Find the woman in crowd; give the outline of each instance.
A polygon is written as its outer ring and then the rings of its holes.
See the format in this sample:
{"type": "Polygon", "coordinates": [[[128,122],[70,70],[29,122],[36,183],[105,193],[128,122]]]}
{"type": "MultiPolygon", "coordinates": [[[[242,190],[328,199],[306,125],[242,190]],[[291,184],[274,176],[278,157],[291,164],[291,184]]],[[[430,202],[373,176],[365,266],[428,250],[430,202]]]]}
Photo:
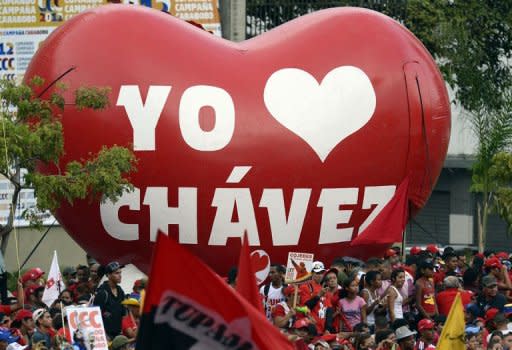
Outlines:
{"type": "Polygon", "coordinates": [[[429,319],[433,319],[434,316],[438,314],[435,298],[435,288],[433,280],[434,270],[433,262],[429,259],[428,259],[420,263],[415,284],[416,288],[416,305],[419,315],[419,319],[425,318],[429,319]]]}
{"type": "Polygon", "coordinates": [[[342,321],[340,327],[341,330],[351,331],[355,325],[362,322],[366,322],[366,310],[367,306],[365,300],[358,295],[359,287],[359,282],[356,275],[352,275],[346,279],[343,284],[344,289],[342,292],[342,297],[338,304],[338,310],[341,316],[342,321]]]}
{"type": "Polygon", "coordinates": [[[405,280],[405,273],[403,269],[397,269],[392,272],[391,276],[391,280],[392,284],[388,290],[388,310],[390,321],[393,322],[397,319],[403,319],[403,297],[399,291],[404,284],[405,280]]]}
{"type": "Polygon", "coordinates": [[[382,303],[383,299],[378,295],[377,291],[382,285],[381,275],[379,271],[370,271],[364,276],[366,288],[361,291],[361,296],[365,301],[367,305],[367,310],[366,308],[367,316],[366,323],[372,327],[376,326],[375,325],[375,312],[379,309],[383,309],[382,303]]]}

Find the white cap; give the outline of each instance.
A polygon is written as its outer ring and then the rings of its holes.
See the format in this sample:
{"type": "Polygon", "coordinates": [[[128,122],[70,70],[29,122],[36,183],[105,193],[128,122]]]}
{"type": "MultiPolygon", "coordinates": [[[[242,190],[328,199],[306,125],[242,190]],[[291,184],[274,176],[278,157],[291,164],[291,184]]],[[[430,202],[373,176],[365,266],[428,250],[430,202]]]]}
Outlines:
{"type": "Polygon", "coordinates": [[[312,272],[319,273],[317,272],[322,272],[326,270],[323,263],[319,261],[314,261],[312,267],[312,272]]]}
{"type": "Polygon", "coordinates": [[[22,350],[27,348],[29,346],[27,345],[23,346],[16,342],[9,344],[6,349],[9,350],[22,350]]]}

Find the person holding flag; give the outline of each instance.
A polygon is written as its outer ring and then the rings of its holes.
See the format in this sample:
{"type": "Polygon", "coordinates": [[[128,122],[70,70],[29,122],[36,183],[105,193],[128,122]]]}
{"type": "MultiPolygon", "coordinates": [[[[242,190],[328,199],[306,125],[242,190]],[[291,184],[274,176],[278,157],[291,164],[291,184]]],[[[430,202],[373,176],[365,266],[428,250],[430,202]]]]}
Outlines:
{"type": "Polygon", "coordinates": [[[452,305],[445,324],[438,342],[437,349],[440,350],[465,350],[465,327],[464,312],[460,293],[458,293],[452,305]]]}
{"type": "Polygon", "coordinates": [[[261,306],[257,308],[227,284],[213,271],[184,247],[166,235],[159,233],[155,247],[147,292],[136,345],[136,350],[162,350],[209,349],[213,350],[234,349],[269,349],[292,350],[292,345],[283,334],[266,319],[261,306]],[[208,293],[202,288],[197,288],[197,281],[208,288],[208,293]],[[183,265],[187,266],[187,274],[183,274],[183,265]]]}

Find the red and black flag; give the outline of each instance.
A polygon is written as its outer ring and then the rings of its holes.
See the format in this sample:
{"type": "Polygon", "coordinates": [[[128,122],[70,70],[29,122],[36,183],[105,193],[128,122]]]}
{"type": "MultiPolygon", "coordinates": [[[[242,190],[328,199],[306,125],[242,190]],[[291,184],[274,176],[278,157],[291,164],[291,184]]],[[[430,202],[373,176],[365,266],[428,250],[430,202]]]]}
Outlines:
{"type": "Polygon", "coordinates": [[[186,349],[199,350],[207,350],[226,349],[237,350],[294,349],[290,342],[271,324],[267,321],[264,315],[241,296],[201,261],[182,246],[166,235],[160,234],[156,244],[146,297],[144,303],[144,310],[138,335],[136,350],[182,350],[186,349]]]}

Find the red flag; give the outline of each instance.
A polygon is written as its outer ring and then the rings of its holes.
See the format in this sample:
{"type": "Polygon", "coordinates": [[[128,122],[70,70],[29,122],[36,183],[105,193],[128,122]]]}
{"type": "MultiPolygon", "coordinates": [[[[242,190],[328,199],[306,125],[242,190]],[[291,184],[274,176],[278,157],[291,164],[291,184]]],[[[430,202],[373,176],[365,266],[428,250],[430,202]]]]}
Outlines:
{"type": "Polygon", "coordinates": [[[141,350],[227,349],[248,350],[279,349],[292,350],[293,348],[284,335],[266,320],[265,316],[227,284],[207,266],[185,248],[166,235],[160,234],[155,247],[147,294],[144,304],[144,310],[138,335],[136,349],[141,350]]]}
{"type": "Polygon", "coordinates": [[[381,244],[390,244],[402,241],[403,234],[408,218],[408,190],[409,180],[407,176],[398,187],[393,197],[365,230],[359,234],[356,238],[351,241],[350,245],[355,246],[381,244]]]}
{"type": "Polygon", "coordinates": [[[263,313],[263,305],[252,266],[251,261],[250,250],[248,241],[247,232],[245,232],[239,258],[238,271],[236,285],[236,289],[240,294],[242,296],[257,309],[263,313]]]}

